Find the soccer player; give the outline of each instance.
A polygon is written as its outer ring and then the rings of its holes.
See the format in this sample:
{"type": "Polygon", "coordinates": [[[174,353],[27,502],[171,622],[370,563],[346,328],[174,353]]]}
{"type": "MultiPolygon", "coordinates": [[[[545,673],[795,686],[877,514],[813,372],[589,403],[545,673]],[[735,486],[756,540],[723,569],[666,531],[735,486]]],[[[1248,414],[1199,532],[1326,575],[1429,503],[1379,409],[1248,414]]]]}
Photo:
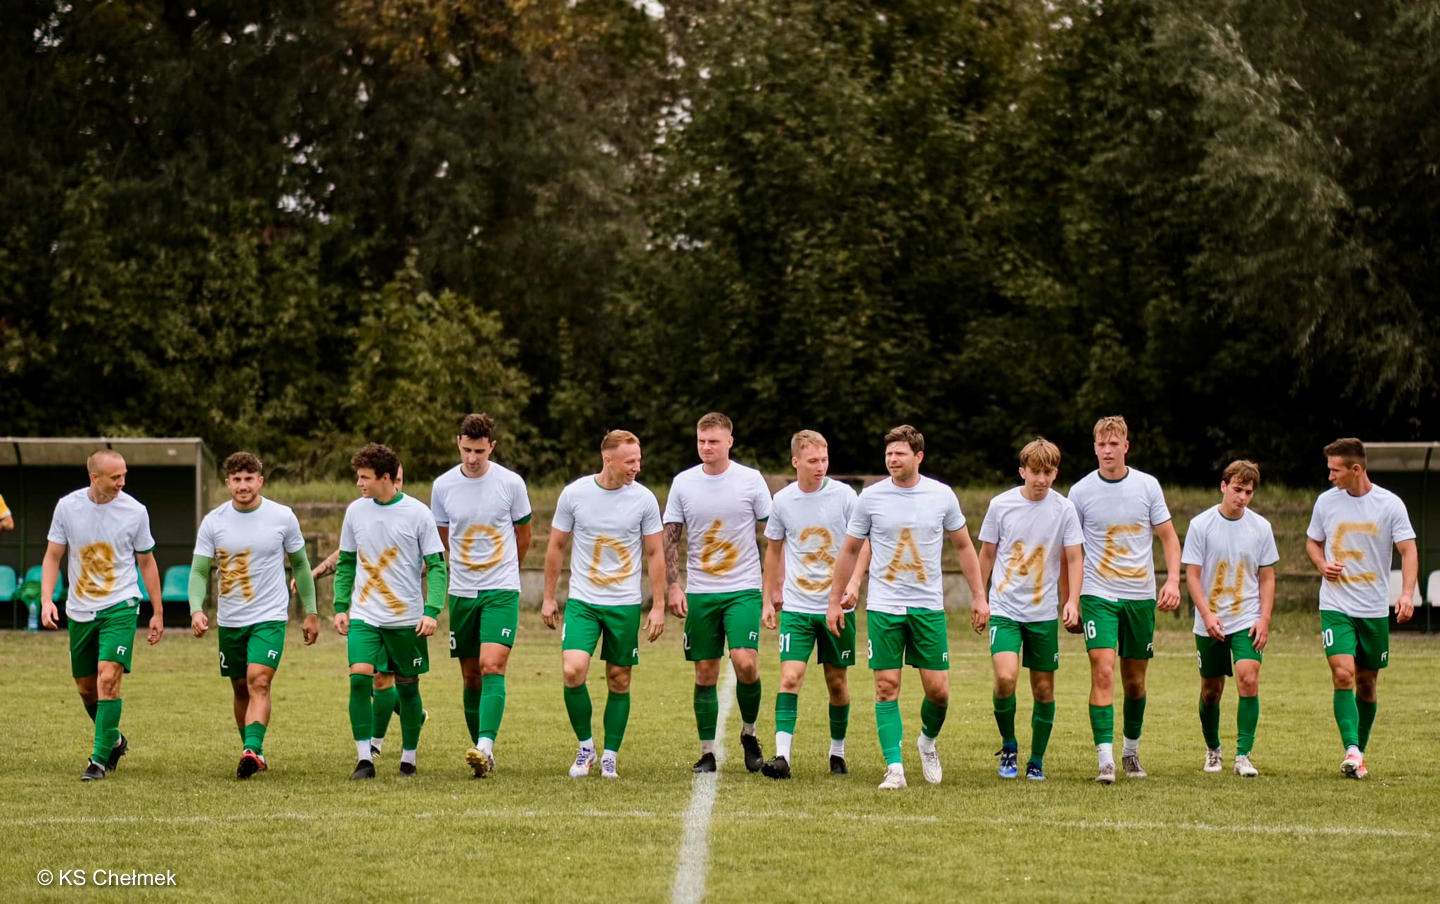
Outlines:
{"type": "Polygon", "coordinates": [[[1128,428],[1122,416],[1108,416],[1098,420],[1093,431],[1098,467],[1071,487],[1069,497],[1079,518],[1084,538],[1084,573],[1080,601],[1080,612],[1091,669],[1089,715],[1099,768],[1096,781],[1112,785],[1116,776],[1113,752],[1115,659],[1118,651],[1124,698],[1122,765],[1128,778],[1145,778],[1138,752],[1146,701],[1145,673],[1153,652],[1155,609],[1172,612],[1180,605],[1181,547],[1160,485],[1153,476],[1127,466],[1128,428]],[[1152,536],[1161,539],[1168,577],[1156,596],[1152,536]]]}
{"type": "Polygon", "coordinates": [[[70,550],[68,570],[70,590],[67,608],[72,674],[85,709],[94,723],[94,745],[81,781],[104,780],[128,750],[128,739],[118,731],[123,706],[120,691],[123,674],[130,671],[140,593],[139,580],[143,580],[153,608],[146,641],[153,645],[161,640],[164,630],[159,575],[153,554],[154,544],[146,507],[124,492],[127,470],[123,456],[109,449],[90,454],[87,465],[91,484],[59,499],[48,532],[41,577],[42,622],[47,629],[58,629],[58,609],[53,600],[61,559],[70,550]]]}
{"type": "Polygon", "coordinates": [[[1307,531],[1307,554],[1323,578],[1319,596],[1323,644],[1332,672],[1334,714],[1346,752],[1340,771],[1349,778],[1363,779],[1368,773],[1364,755],[1377,710],[1378,671],[1389,666],[1388,579],[1392,544],[1401,554],[1402,588],[1394,603],[1398,624],[1410,620],[1419,565],[1415,534],[1401,499],[1373,482],[1368,476],[1364,444],[1356,438],[1343,438],[1324,447],[1331,489],[1318,496],[1307,531]]]}
{"type": "Polygon", "coordinates": [[[598,642],[605,663],[608,694],[604,714],[605,740],[600,762],[602,778],[618,779],[617,758],[629,718],[631,675],[637,660],[642,597],[640,563],[643,556],[648,564],[653,598],[645,623],[648,639],[653,643],[664,631],[665,613],[662,597],[665,576],[660,509],[652,491],[635,481],[641,467],[642,454],[638,438],[626,430],[612,430],[601,440],[602,471],[579,478],[564,488],[557,503],[546,551],[542,618],[552,631],[561,621],[556,592],[565,553],[573,544],[568,599],[563,611],[562,656],[564,702],[580,746],[568,773],[572,779],[588,776],[597,759],[592,732],[592,703],[585,680],[598,642]]]}
{"type": "Polygon", "coordinates": [[[1258,679],[1274,603],[1275,567],[1279,557],[1270,523],[1248,507],[1261,478],[1257,464],[1246,460],[1235,460],[1222,473],[1221,502],[1195,517],[1189,524],[1182,556],[1188,588],[1195,606],[1194,630],[1201,681],[1199,714],[1207,751],[1203,770],[1216,773],[1223,768],[1219,735],[1220,707],[1226,676],[1235,675],[1239,694],[1235,774],[1250,778],[1259,774],[1249,758],[1259,717],[1258,679]]]}
{"type": "Polygon", "coordinates": [[[865,488],[859,496],[836,567],[826,617],[830,632],[838,637],[843,630],[843,596],[867,537],[873,549],[867,596],[868,663],[875,676],[877,734],[888,767],[879,789],[896,790],[907,786],[901,753],[904,729],[898,702],[903,666],[908,664],[919,669],[924,695],[921,707],[921,732],[917,740],[925,780],[939,784],[943,775],[935,741],[946,718],[949,696],[949,656],[941,558],[944,539],[950,539],[972,594],[972,626],[977,633],[984,632],[990,614],[975,550],[955,494],[948,485],[918,473],[924,457],[924,436],[911,425],[900,425],[885,434],[885,462],[890,478],[865,488]]]}
{"type": "Polygon", "coordinates": [[[484,778],[495,770],[493,746],[504,712],[506,697],[506,665],[517,632],[520,591],[520,564],[530,545],[532,512],[525,482],[518,474],[490,459],[496,446],[494,418],[484,413],[471,413],[462,420],[456,440],[462,461],[434,481],[430,508],[441,538],[449,552],[450,656],[459,660],[463,684],[462,701],[471,747],[465,758],[477,778],[484,778]]]}
{"type": "Polygon", "coordinates": [[[1044,781],[1043,760],[1054,722],[1054,674],[1059,664],[1057,610],[1069,630],[1079,626],[1079,598],[1083,569],[1081,529],[1072,503],[1053,488],[1061,456],[1057,445],[1039,437],[1021,449],[1019,474],[1024,483],[993,498],[981,525],[979,562],[981,579],[989,587],[991,655],[995,678],[993,697],[994,713],[1002,741],[998,773],[1001,778],[1017,778],[1018,743],[1015,732],[1015,690],[1021,661],[1029,673],[1033,701],[1031,751],[1025,770],[1026,779],[1044,781]],[[1062,591],[1065,597],[1062,611],[1059,605],[1062,591]]]}
{"type": "Polygon", "coordinates": [[[798,479],[777,493],[765,529],[767,544],[764,569],[765,589],[761,623],[775,630],[778,616],[781,683],[777,698],[775,756],[762,765],[763,774],[776,779],[790,778],[791,744],[797,719],[797,704],[812,649],[821,663],[829,695],[830,773],[849,774],[844,751],[851,703],[846,673],[855,660],[856,645],[855,602],[870,558],[868,541],[843,594],[844,626],[838,638],[828,633],[825,618],[835,566],[857,495],[848,485],[828,479],[828,443],[820,433],[804,429],[791,437],[792,463],[798,479]]]}
{"type": "Polygon", "coordinates": [[[429,669],[427,638],[435,633],[436,619],[444,607],[447,576],[442,554],[444,548],[427,506],[395,488],[398,461],[392,449],[372,442],[357,452],[351,461],[362,495],[347,508],[342,525],[339,564],[335,581],[334,628],[347,639],[350,680],[349,712],[358,758],[351,780],[375,778],[371,735],[383,736],[398,695],[402,733],[401,776],[415,776],[423,709],[418,680],[429,669]]]}
{"type": "Polygon", "coordinates": [[[264,479],[260,459],[243,451],[230,454],[222,465],[231,499],[205,516],[197,534],[188,587],[192,632],[199,639],[209,630],[209,621],[203,609],[212,566],[218,563],[217,617],[221,674],[232,682],[234,716],[242,739],[242,754],[235,774],[244,780],[267,768],[262,747],[271,713],[271,685],[283,653],[289,606],[285,569],[287,558],[295,575],[305,615],[302,631],[305,645],[313,644],[319,635],[314,585],[298,519],[290,508],[261,496],[264,479]]]}
{"type": "Polygon", "coordinates": [[[767,521],[771,510],[771,495],[761,472],[730,460],[734,426],[726,415],[712,411],[697,422],[697,452],[702,463],[680,473],[673,480],[665,510],[665,558],[670,610],[685,619],[683,641],[686,659],[695,663],[694,710],[702,755],[691,768],[697,773],[715,772],[717,765],[714,749],[719,707],[716,685],[727,642],[737,681],[736,697],[742,720],[741,740],[747,771],[758,772],[764,761],[755,727],[762,696],[758,659],[758,642],[763,604],[761,559],[755,533],[755,523],[767,521]],[[678,565],[682,531],[686,531],[687,560],[685,588],[681,588],[678,565]]]}

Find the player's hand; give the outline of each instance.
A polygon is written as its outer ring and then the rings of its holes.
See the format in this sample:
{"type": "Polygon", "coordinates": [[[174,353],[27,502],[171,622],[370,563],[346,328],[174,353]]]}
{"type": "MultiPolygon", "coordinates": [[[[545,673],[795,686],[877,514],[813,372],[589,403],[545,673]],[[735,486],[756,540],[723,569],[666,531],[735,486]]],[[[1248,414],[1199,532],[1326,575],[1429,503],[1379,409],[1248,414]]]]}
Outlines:
{"type": "Polygon", "coordinates": [[[208,619],[203,610],[192,613],[191,624],[193,636],[197,638],[203,637],[209,628],[208,619]]]}
{"type": "Polygon", "coordinates": [[[348,612],[336,612],[333,618],[333,624],[337,633],[341,636],[348,636],[349,620],[348,612]]]}
{"type": "Polygon", "coordinates": [[[1254,649],[1258,652],[1262,652],[1268,643],[1268,622],[1262,618],[1254,624],[1249,632],[1254,649]]]}
{"type": "Polygon", "coordinates": [[[1321,570],[1322,575],[1325,580],[1332,582],[1338,581],[1344,570],[1344,563],[1337,561],[1326,561],[1321,570]]]}
{"type": "Polygon", "coordinates": [[[858,603],[859,593],[859,584],[850,584],[845,589],[840,601],[841,608],[845,610],[853,610],[858,603]]]}
{"type": "Polygon", "coordinates": [[[421,637],[431,637],[435,632],[437,625],[436,619],[427,615],[422,615],[416,626],[415,633],[421,637]]]}
{"type": "Polygon", "coordinates": [[[58,608],[54,602],[48,600],[43,603],[41,610],[41,624],[47,629],[53,630],[58,629],[58,608]]]}
{"type": "Polygon", "coordinates": [[[292,595],[298,594],[298,590],[296,582],[294,578],[292,577],[289,582],[289,590],[292,595]]]}
{"type": "Polygon", "coordinates": [[[1204,620],[1206,630],[1209,637],[1217,641],[1225,641],[1225,634],[1222,625],[1218,618],[1212,616],[1204,620]]]}
{"type": "Polygon", "coordinates": [[[839,638],[843,629],[845,617],[844,611],[840,604],[832,599],[827,609],[826,618],[826,625],[831,634],[839,638]]]}
{"type": "Polygon", "coordinates": [[[688,607],[685,593],[678,583],[673,583],[668,587],[667,595],[670,612],[682,618],[688,616],[688,607]]]}
{"type": "Polygon", "coordinates": [[[762,625],[767,629],[776,629],[778,625],[776,610],[773,604],[767,601],[762,608],[762,625]]]}
{"type": "Polygon", "coordinates": [[[164,632],[164,626],[162,614],[155,613],[149,623],[149,629],[147,637],[147,641],[151,646],[157,643],[162,639],[164,632]]]}
{"type": "Polygon", "coordinates": [[[650,642],[657,640],[663,633],[665,625],[665,608],[658,599],[653,599],[646,621],[647,636],[650,642]]]}
{"type": "Polygon", "coordinates": [[[559,609],[557,601],[554,597],[545,597],[542,603],[541,613],[542,619],[548,628],[553,630],[557,627],[559,620],[559,609]]]}
{"type": "Polygon", "coordinates": [[[982,634],[987,630],[990,613],[990,609],[986,597],[982,595],[974,598],[972,605],[971,621],[973,630],[978,634],[982,634]]]}
{"type": "Polygon", "coordinates": [[[305,615],[302,626],[302,633],[305,645],[312,645],[317,641],[319,633],[318,620],[318,615],[314,613],[310,613],[305,615]]]}
{"type": "Polygon", "coordinates": [[[1168,612],[1177,610],[1181,602],[1178,577],[1166,581],[1159,594],[1158,603],[1159,610],[1168,612]]]}
{"type": "Polygon", "coordinates": [[[1078,601],[1067,601],[1062,610],[1062,622],[1066,630],[1071,633],[1079,633],[1080,629],[1080,617],[1078,601]]]}
{"type": "Polygon", "coordinates": [[[1413,594],[1402,593],[1397,599],[1395,604],[1397,623],[1405,623],[1410,619],[1413,613],[1413,594]]]}

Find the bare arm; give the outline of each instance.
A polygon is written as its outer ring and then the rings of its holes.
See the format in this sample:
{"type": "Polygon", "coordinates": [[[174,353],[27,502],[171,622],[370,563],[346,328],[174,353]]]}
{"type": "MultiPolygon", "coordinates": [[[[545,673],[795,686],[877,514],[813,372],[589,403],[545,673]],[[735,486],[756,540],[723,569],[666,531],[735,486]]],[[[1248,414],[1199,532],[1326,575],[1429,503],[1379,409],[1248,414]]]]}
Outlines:
{"type": "Polygon", "coordinates": [[[1344,569],[1343,562],[1326,560],[1324,545],[1320,542],[1307,537],[1306,544],[1306,550],[1307,556],[1324,579],[1328,581],[1337,581],[1344,569]]]}
{"type": "Polygon", "coordinates": [[[1276,575],[1274,566],[1261,566],[1258,574],[1261,611],[1259,619],[1249,632],[1257,652],[1262,652],[1268,641],[1268,628],[1273,612],[1276,583],[1276,575]]]}
{"type": "Polygon", "coordinates": [[[683,589],[680,584],[679,571],[679,555],[683,524],[677,523],[667,523],[663,529],[663,542],[666,586],[668,599],[671,611],[678,616],[685,617],[688,612],[688,607],[683,589]]]}
{"type": "Polygon", "coordinates": [[[1158,608],[1162,611],[1173,611],[1178,609],[1180,601],[1179,586],[1182,573],[1181,557],[1182,553],[1180,542],[1172,519],[1155,527],[1154,532],[1160,539],[1167,570],[1167,578],[1159,593],[1158,608]]]}
{"type": "MultiPolygon", "coordinates": [[[[1217,616],[1211,611],[1208,596],[1204,590],[1201,578],[1201,566],[1193,564],[1185,565],[1187,586],[1196,609],[1200,614],[1209,636],[1216,641],[1225,639],[1223,628],[1217,616]]],[[[1266,569],[1261,569],[1263,592],[1263,574],[1266,569]]],[[[1273,597],[1273,567],[1271,573],[1273,597]]]]}
{"type": "Polygon", "coordinates": [[[544,593],[542,605],[542,617],[549,628],[554,629],[558,623],[558,605],[556,594],[560,574],[565,554],[568,550],[571,540],[571,534],[552,527],[548,539],[545,561],[544,580],[544,593]]]}
{"type": "Polygon", "coordinates": [[[831,633],[839,637],[844,623],[844,589],[848,584],[856,567],[865,540],[847,535],[843,544],[835,566],[826,618],[827,624],[831,633]]]}
{"type": "Polygon", "coordinates": [[[1397,622],[1402,623],[1407,622],[1413,613],[1413,599],[1418,576],[1418,551],[1416,541],[1412,539],[1394,544],[1401,555],[1402,589],[1396,601],[1397,622]]]}
{"type": "Polygon", "coordinates": [[[981,581],[984,586],[989,587],[992,583],[993,568],[997,559],[997,549],[996,544],[989,542],[982,542],[978,555],[978,559],[981,581]]]}
{"type": "Polygon", "coordinates": [[[784,550],[784,540],[767,539],[763,568],[762,623],[766,628],[773,629],[777,626],[776,611],[783,607],[783,585],[785,577],[784,550]]]}
{"type": "Polygon", "coordinates": [[[1083,583],[1083,546],[1078,544],[1064,547],[1065,567],[1062,573],[1060,587],[1063,596],[1062,621],[1068,631],[1078,631],[1080,627],[1079,599],[1083,583]]]}
{"type": "Polygon", "coordinates": [[[867,538],[863,543],[853,571],[845,584],[844,596],[842,598],[842,608],[849,609],[854,608],[858,603],[860,588],[868,572],[871,560],[872,552],[871,542],[867,538]]]}
{"type": "Polygon", "coordinates": [[[527,521],[525,523],[514,525],[514,532],[516,547],[517,562],[522,568],[533,538],[533,531],[531,522],[527,521]]]}
{"type": "Polygon", "coordinates": [[[665,619],[666,571],[662,535],[658,533],[644,536],[644,551],[647,558],[652,595],[651,605],[646,615],[646,625],[648,640],[652,642],[659,638],[664,631],[665,619]]]}
{"type": "Polygon", "coordinates": [[[965,526],[948,533],[949,538],[956,551],[962,571],[972,592],[972,628],[978,633],[983,633],[989,623],[989,612],[988,599],[981,578],[978,557],[969,533],[965,526]]]}
{"type": "Polygon", "coordinates": [[[136,560],[141,577],[151,601],[152,612],[147,639],[149,644],[153,645],[161,639],[164,633],[163,614],[163,602],[161,598],[161,587],[158,569],[153,552],[136,553],[136,560]]]}
{"type": "Polygon", "coordinates": [[[66,545],[48,541],[42,564],[41,593],[42,613],[42,622],[45,627],[51,629],[58,629],[58,608],[53,601],[55,587],[58,580],[60,564],[66,550],[66,545]]]}
{"type": "Polygon", "coordinates": [[[449,536],[449,525],[437,525],[437,529],[443,549],[445,555],[448,561],[450,547],[449,536]]]}

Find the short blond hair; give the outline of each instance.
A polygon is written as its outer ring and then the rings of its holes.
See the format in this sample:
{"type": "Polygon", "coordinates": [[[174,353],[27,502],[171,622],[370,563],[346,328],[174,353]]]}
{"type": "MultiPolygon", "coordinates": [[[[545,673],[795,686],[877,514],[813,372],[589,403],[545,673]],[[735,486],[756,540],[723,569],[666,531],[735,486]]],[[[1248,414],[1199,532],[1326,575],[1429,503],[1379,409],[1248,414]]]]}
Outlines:
{"type": "Polygon", "coordinates": [[[87,470],[90,475],[99,475],[101,466],[100,462],[111,458],[118,459],[123,463],[124,459],[122,454],[112,449],[99,449],[90,454],[87,459],[87,470]]]}
{"type": "Polygon", "coordinates": [[[1043,472],[1057,470],[1061,459],[1060,449],[1052,442],[1042,437],[1037,437],[1022,448],[1019,456],[1021,465],[1034,472],[1043,472]]]}
{"type": "Polygon", "coordinates": [[[1231,485],[1241,485],[1248,484],[1257,489],[1260,483],[1260,469],[1255,462],[1248,460],[1234,460],[1224,470],[1222,474],[1222,482],[1231,485]]]}
{"type": "Polygon", "coordinates": [[[824,436],[814,430],[804,429],[794,434],[791,441],[792,457],[798,457],[805,446],[815,446],[828,448],[828,444],[824,436]]]}
{"type": "Polygon", "coordinates": [[[702,416],[698,421],[696,427],[697,433],[704,430],[715,428],[722,429],[733,434],[733,424],[730,418],[721,412],[711,412],[702,416]]]}
{"type": "Polygon", "coordinates": [[[638,437],[630,431],[620,429],[616,429],[608,432],[602,440],[600,448],[602,453],[613,450],[622,445],[629,444],[639,445],[638,437]]]}
{"type": "Polygon", "coordinates": [[[1095,425],[1093,433],[1095,439],[1108,435],[1114,434],[1123,440],[1128,440],[1128,426],[1123,416],[1113,415],[1100,418],[1095,425]]]}

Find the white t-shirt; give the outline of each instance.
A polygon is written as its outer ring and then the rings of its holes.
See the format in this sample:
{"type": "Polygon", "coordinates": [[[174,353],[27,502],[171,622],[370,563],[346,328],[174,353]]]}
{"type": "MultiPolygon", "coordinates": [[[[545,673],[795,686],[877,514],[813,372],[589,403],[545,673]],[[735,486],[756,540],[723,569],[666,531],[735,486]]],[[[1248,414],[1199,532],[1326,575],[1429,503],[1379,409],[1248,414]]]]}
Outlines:
{"type": "Polygon", "coordinates": [[[1344,571],[1338,581],[1322,580],[1319,597],[1319,609],[1343,612],[1351,617],[1370,618],[1389,617],[1389,577],[1393,544],[1417,538],[1403,501],[1392,492],[1374,484],[1364,496],[1353,496],[1337,487],[1327,490],[1317,498],[1307,532],[1308,538],[1324,545],[1326,560],[1344,562],[1344,571]]]}
{"type": "Polygon", "coordinates": [[[867,610],[904,615],[908,609],[944,610],[944,596],[941,558],[946,534],[964,528],[965,520],[957,498],[949,485],[922,475],[914,488],[900,488],[889,478],[865,488],[860,494],[847,529],[848,536],[871,540],[872,555],[867,594],[867,610]]]}
{"type": "Polygon", "coordinates": [[[99,612],[115,604],[140,598],[140,586],[135,554],[153,551],[155,546],[145,506],[123,491],[108,503],[98,504],[90,500],[87,489],[82,488],[64,496],[57,503],[47,537],[47,541],[68,546],[69,597],[65,607],[67,618],[77,622],[91,622],[99,612]]]}
{"type": "Polygon", "coordinates": [[[800,613],[821,614],[826,613],[836,565],[858,494],[846,484],[826,478],[819,489],[811,493],[803,493],[798,482],[786,486],[775,495],[772,510],[763,532],[768,540],[784,542],[785,578],[782,593],[784,610],[800,613]]]}
{"type": "Polygon", "coordinates": [[[292,509],[261,496],[259,507],[246,512],[238,511],[230,500],[208,512],[197,533],[194,555],[213,559],[218,582],[217,605],[217,623],[223,627],[241,627],[265,622],[288,621],[289,597],[285,566],[287,556],[304,548],[304,541],[299,523],[292,509]]]}
{"type": "Polygon", "coordinates": [[[1050,489],[1041,501],[1032,501],[1024,497],[1019,486],[992,498],[979,532],[980,542],[996,544],[996,557],[992,571],[988,599],[992,614],[1023,622],[1051,621],[1057,618],[1059,602],[1058,586],[1061,572],[1065,565],[1064,547],[1082,545],[1083,537],[1073,504],[1059,492],[1050,489]]]}
{"type": "Polygon", "coordinates": [[[1157,598],[1153,557],[1153,528],[1172,520],[1158,481],[1151,475],[1130,467],[1126,476],[1116,481],[1107,480],[1094,470],[1071,487],[1068,498],[1074,505],[1083,531],[1085,552],[1082,594],[1109,600],[1152,600],[1157,598]]]}
{"type": "Polygon", "coordinates": [[[385,505],[368,498],[357,499],[348,506],[342,526],[340,551],[357,553],[351,612],[353,618],[375,627],[406,627],[416,625],[424,614],[426,595],[423,579],[425,556],[443,553],[443,546],[428,507],[417,499],[402,493],[385,505]]]}
{"type": "Polygon", "coordinates": [[[678,474],[672,483],[664,515],[664,524],[684,524],[688,534],[686,593],[723,593],[761,588],[762,579],[761,561],[755,534],[755,523],[769,518],[772,502],[767,484],[759,471],[732,461],[720,475],[707,475],[700,464],[678,474]]]}
{"type": "Polygon", "coordinates": [[[485,590],[520,590],[520,573],[514,526],[529,522],[532,512],[524,480],[516,473],[492,461],[483,477],[468,478],[457,465],[436,479],[432,488],[431,511],[437,526],[449,528],[449,591],[453,596],[470,598],[485,590]]]}
{"type": "MultiPolygon", "coordinates": [[[[566,486],[560,495],[551,528],[572,534],[571,565],[568,596],[596,606],[639,605],[642,601],[642,567],[645,559],[643,538],[663,531],[659,505],[654,493],[642,484],[633,483],[608,491],[598,483],[597,474],[580,478],[566,486]]],[[[651,588],[663,598],[664,588],[651,588]]]]}
{"type": "Polygon", "coordinates": [[[1275,566],[1279,558],[1271,526],[1267,519],[1247,508],[1237,520],[1225,518],[1217,504],[1191,520],[1184,542],[1182,564],[1199,566],[1201,570],[1201,585],[1207,592],[1206,600],[1195,600],[1194,632],[1204,637],[1207,633],[1199,607],[1204,605],[1219,618],[1223,631],[1227,636],[1251,628],[1260,617],[1259,568],[1275,566]]]}

